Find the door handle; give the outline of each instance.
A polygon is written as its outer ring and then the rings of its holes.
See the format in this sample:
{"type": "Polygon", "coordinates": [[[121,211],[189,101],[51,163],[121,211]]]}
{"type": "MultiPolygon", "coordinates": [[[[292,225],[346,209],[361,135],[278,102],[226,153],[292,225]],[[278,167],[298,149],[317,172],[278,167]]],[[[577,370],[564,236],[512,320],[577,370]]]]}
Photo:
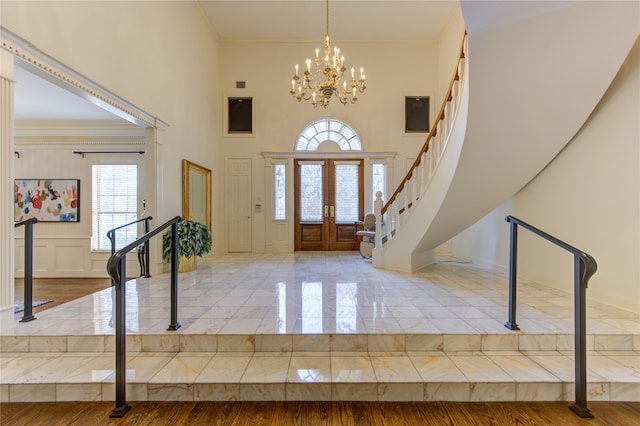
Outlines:
{"type": "Polygon", "coordinates": [[[334,215],[334,206],[330,206],[330,215],[333,219],[334,215]]]}
{"type": "Polygon", "coordinates": [[[328,207],[326,204],[324,207],[324,217],[328,217],[328,207]]]}

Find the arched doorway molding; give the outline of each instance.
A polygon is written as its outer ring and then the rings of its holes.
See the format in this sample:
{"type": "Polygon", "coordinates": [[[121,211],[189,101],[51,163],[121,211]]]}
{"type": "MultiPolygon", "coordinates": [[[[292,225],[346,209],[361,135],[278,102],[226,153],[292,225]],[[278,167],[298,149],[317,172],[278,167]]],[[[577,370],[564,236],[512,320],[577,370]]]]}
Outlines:
{"type": "Polygon", "coordinates": [[[299,152],[308,152],[321,151],[325,152],[336,151],[363,151],[363,147],[359,137],[353,128],[347,124],[339,120],[330,118],[324,118],[313,122],[306,126],[299,135],[294,147],[294,151],[299,152]]]}

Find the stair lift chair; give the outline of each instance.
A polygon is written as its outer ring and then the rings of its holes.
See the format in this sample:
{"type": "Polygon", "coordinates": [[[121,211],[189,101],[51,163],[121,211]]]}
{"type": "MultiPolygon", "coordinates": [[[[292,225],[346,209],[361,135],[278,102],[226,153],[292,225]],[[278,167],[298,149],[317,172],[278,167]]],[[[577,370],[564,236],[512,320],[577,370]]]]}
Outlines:
{"type": "Polygon", "coordinates": [[[359,221],[355,223],[362,225],[363,229],[356,232],[356,235],[361,236],[362,240],[360,244],[360,252],[363,258],[370,258],[372,255],[372,251],[374,247],[375,239],[375,215],[372,213],[367,213],[364,218],[364,221],[359,221]]]}

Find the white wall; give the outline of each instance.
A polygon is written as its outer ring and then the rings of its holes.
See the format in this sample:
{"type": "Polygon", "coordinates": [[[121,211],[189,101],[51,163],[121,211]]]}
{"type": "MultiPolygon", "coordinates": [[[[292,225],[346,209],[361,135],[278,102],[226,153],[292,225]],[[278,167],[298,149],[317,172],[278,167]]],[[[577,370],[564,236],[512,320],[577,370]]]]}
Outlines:
{"type": "MultiPolygon", "coordinates": [[[[454,253],[478,263],[508,268],[509,225],[503,220],[506,215],[512,214],[592,255],[598,263],[598,271],[591,280],[587,294],[587,298],[611,304],[640,313],[640,197],[640,58],[640,43],[636,42],[624,65],[588,121],[568,145],[549,166],[516,195],[461,234],[444,245],[454,253]]],[[[573,279],[572,257],[561,250],[524,230],[520,231],[518,270],[520,276],[572,292],[573,279]]]]}
{"type": "Polygon", "coordinates": [[[426,135],[403,133],[404,95],[435,95],[438,89],[438,52],[436,43],[335,43],[345,55],[347,67],[364,66],[367,79],[367,89],[356,104],[344,106],[334,99],[327,109],[312,107],[309,102],[298,103],[289,93],[295,64],[304,64],[305,59],[313,55],[321,40],[317,43],[222,42],[220,49],[221,73],[220,77],[222,101],[228,96],[252,96],[254,100],[254,134],[248,137],[222,135],[226,155],[258,153],[265,151],[292,151],[299,134],[308,124],[322,117],[333,117],[346,122],[358,133],[366,151],[397,150],[405,154],[415,153],[425,140],[426,135]],[[246,89],[234,89],[237,80],[246,81],[246,89]]]}
{"type": "MultiPolygon", "coordinates": [[[[31,126],[31,131],[25,123],[17,123],[16,148],[20,155],[15,161],[15,179],[76,179],[80,181],[78,222],[41,222],[34,226],[33,277],[107,277],[106,264],[110,252],[91,252],[92,220],[92,164],[128,163],[138,165],[139,177],[144,176],[144,155],[135,154],[77,155],[73,151],[111,151],[136,149],[144,152],[144,130],[133,126],[112,125],[93,128],[72,123],[56,123],[55,127],[31,126]],[[120,133],[119,137],[109,136],[108,133],[120,133]],[[26,136],[29,132],[41,136],[26,136]],[[75,136],[64,136],[71,133],[75,136]]],[[[18,277],[24,276],[24,231],[19,228],[16,232],[16,243],[15,270],[18,277]]],[[[140,272],[136,256],[127,256],[127,269],[132,277],[140,272]]],[[[140,200],[148,198],[148,191],[153,189],[145,187],[144,180],[140,178],[138,192],[140,200]]],[[[138,205],[139,211],[142,212],[142,205],[138,205]]]]}
{"type": "MultiPolygon", "coordinates": [[[[266,164],[262,152],[292,152],[300,132],[310,123],[324,117],[336,118],[347,123],[357,132],[366,152],[397,152],[389,176],[392,189],[402,179],[426,138],[426,134],[404,134],[404,96],[426,95],[431,97],[431,110],[432,118],[440,106],[435,103],[439,93],[445,90],[440,88],[440,50],[438,42],[403,42],[363,43],[332,41],[332,45],[338,46],[344,55],[347,68],[364,66],[367,79],[367,88],[356,103],[344,106],[333,98],[328,108],[315,108],[308,102],[298,103],[289,93],[296,63],[303,67],[306,58],[314,55],[316,47],[321,47],[322,39],[316,43],[266,42],[221,42],[220,47],[220,105],[225,106],[227,97],[253,97],[254,131],[252,135],[226,135],[223,126],[221,134],[225,157],[251,157],[253,166],[253,193],[254,205],[260,198],[265,207],[269,205],[266,201],[271,197],[270,164],[266,164]],[[236,89],[236,81],[246,81],[246,89],[236,89]]],[[[270,208],[263,208],[262,213],[253,213],[253,251],[259,252],[276,245],[269,237],[282,232],[270,228],[283,225],[272,223],[270,208]]],[[[450,36],[458,46],[463,33],[461,28],[458,33],[450,36]]],[[[452,70],[451,64],[447,80],[448,84],[452,70]]],[[[288,180],[294,181],[291,172],[288,180]]]]}
{"type": "MultiPolygon", "coordinates": [[[[428,95],[432,98],[431,113],[437,111],[442,94],[440,58],[444,52],[438,42],[374,43],[333,42],[344,52],[348,66],[365,66],[368,88],[357,104],[345,106],[333,103],[327,110],[299,104],[288,94],[295,63],[302,64],[321,44],[321,38],[315,43],[250,43],[226,42],[220,45],[197,5],[191,2],[66,2],[62,1],[36,2],[2,1],[1,23],[48,54],[142,109],[169,123],[169,128],[159,134],[155,166],[157,209],[153,215],[163,221],[180,213],[180,161],[184,158],[213,170],[213,230],[214,251],[225,252],[225,159],[231,156],[245,156],[253,159],[254,197],[265,199],[270,196],[264,183],[265,166],[261,151],[291,151],[298,133],[309,123],[321,117],[335,117],[345,121],[358,132],[367,151],[398,151],[390,178],[392,187],[403,178],[408,164],[425,140],[425,134],[404,134],[403,129],[403,100],[405,95],[428,95]],[[249,137],[226,136],[223,125],[226,96],[254,96],[255,133],[249,137]],[[247,81],[246,90],[234,89],[237,80],[247,81]]],[[[254,225],[254,251],[261,251],[267,245],[265,227],[267,209],[254,225]]],[[[459,13],[444,37],[448,44],[458,45],[462,33],[454,34],[462,20],[459,13]]]]}
{"type": "MultiPolygon", "coordinates": [[[[156,194],[157,204],[152,212],[158,224],[181,213],[181,160],[185,158],[213,170],[214,182],[223,181],[223,170],[216,168],[219,146],[221,114],[218,102],[218,53],[217,38],[196,2],[114,2],[110,1],[80,2],[53,1],[48,2],[1,1],[1,24],[51,56],[145,111],[170,124],[167,129],[158,133],[156,156],[153,160],[157,182],[156,194]]],[[[214,248],[224,224],[222,216],[213,214],[213,231],[214,248]]],[[[222,203],[222,194],[214,188],[213,193],[214,209],[222,203]]],[[[158,263],[161,258],[157,257],[151,261],[158,263]]]]}
{"type": "Polygon", "coordinates": [[[438,91],[433,107],[438,111],[441,105],[453,75],[454,67],[458,60],[460,46],[465,29],[465,25],[462,14],[462,10],[458,9],[439,38],[438,49],[439,78],[438,91]]]}

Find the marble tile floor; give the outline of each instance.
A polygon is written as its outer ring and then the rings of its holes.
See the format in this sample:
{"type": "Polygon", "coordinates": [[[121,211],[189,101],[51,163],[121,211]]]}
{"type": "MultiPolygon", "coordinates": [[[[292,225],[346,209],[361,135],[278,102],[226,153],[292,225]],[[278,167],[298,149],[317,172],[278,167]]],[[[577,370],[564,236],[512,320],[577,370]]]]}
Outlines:
{"type": "MultiPolygon", "coordinates": [[[[133,401],[171,400],[176,401],[283,400],[415,401],[574,401],[572,351],[513,351],[441,352],[129,352],[127,363],[127,399],[133,401]]],[[[81,401],[111,401],[115,399],[114,352],[31,352],[3,354],[1,361],[2,375],[0,382],[1,402],[81,401]]],[[[588,401],[640,401],[640,369],[637,352],[621,351],[607,354],[595,351],[589,353],[588,401]]]]}
{"type": "MultiPolygon", "coordinates": [[[[405,274],[375,269],[355,252],[301,252],[280,255],[232,254],[202,257],[195,272],[180,274],[178,319],[182,328],[169,332],[169,278],[167,274],[127,282],[128,400],[440,400],[463,401],[502,400],[573,400],[573,300],[571,294],[530,282],[518,282],[518,332],[506,329],[508,287],[506,274],[445,258],[419,273],[405,274]]],[[[0,401],[114,400],[114,338],[111,289],[105,290],[39,313],[35,322],[2,324],[0,331],[0,401]]],[[[640,401],[640,320],[639,315],[590,301],[587,312],[589,400],[640,401]]]]}

